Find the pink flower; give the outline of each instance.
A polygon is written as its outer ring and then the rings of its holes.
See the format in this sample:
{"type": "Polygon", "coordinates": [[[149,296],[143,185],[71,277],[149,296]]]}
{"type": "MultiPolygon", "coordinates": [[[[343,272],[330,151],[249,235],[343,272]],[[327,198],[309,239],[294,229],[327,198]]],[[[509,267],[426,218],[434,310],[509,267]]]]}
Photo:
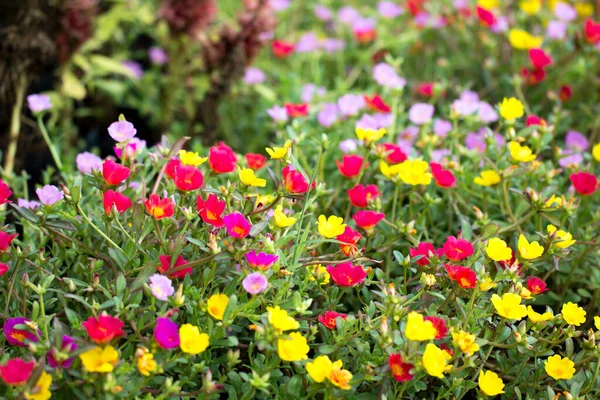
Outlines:
{"type": "Polygon", "coordinates": [[[254,251],[249,251],[245,256],[248,263],[251,267],[256,268],[262,270],[266,270],[270,268],[277,262],[279,258],[277,255],[269,254],[263,252],[257,253],[254,251]]]}
{"type": "Polygon", "coordinates": [[[358,285],[365,280],[367,274],[365,270],[360,266],[355,266],[350,262],[340,264],[336,265],[331,265],[327,266],[326,270],[330,275],[332,280],[337,284],[341,286],[349,287],[358,285]]]}
{"type": "Polygon", "coordinates": [[[88,152],[84,152],[76,155],[76,162],[78,170],[82,173],[87,174],[91,174],[95,170],[102,170],[102,159],[98,156],[92,153],[88,152]]]}
{"type": "Polygon", "coordinates": [[[167,301],[169,296],[173,295],[175,290],[172,285],[172,281],[167,277],[163,275],[159,274],[155,274],[149,277],[150,283],[149,285],[153,295],[157,299],[163,301],[167,301]]]}
{"type": "Polygon", "coordinates": [[[416,265],[423,266],[429,265],[430,262],[429,258],[434,256],[441,257],[443,254],[443,250],[444,249],[440,248],[436,250],[433,244],[428,242],[422,242],[418,244],[416,249],[410,247],[409,252],[411,258],[419,256],[424,256],[415,262],[418,264],[416,265]]]}
{"type": "Polygon", "coordinates": [[[28,96],[27,95],[27,100],[29,108],[34,113],[38,113],[52,108],[52,104],[51,100],[49,96],[44,94],[33,94],[28,96]]]}
{"type": "Polygon", "coordinates": [[[243,281],[242,280],[242,285],[246,291],[250,294],[255,295],[262,292],[266,291],[268,287],[268,281],[265,276],[258,272],[254,272],[245,277],[243,281]]]}
{"type": "Polygon", "coordinates": [[[63,199],[64,193],[55,186],[53,185],[46,185],[42,188],[36,189],[36,193],[42,204],[50,206],[54,204],[63,199]]]}
{"type": "Polygon", "coordinates": [[[454,261],[458,261],[466,258],[472,255],[474,251],[473,246],[470,242],[464,239],[460,238],[458,239],[454,236],[448,236],[443,246],[444,253],[450,260],[454,261]]]}
{"type": "Polygon", "coordinates": [[[114,122],[109,126],[108,131],[109,135],[117,142],[123,142],[128,140],[132,138],[136,135],[137,131],[132,123],[128,121],[122,120],[124,121],[118,121],[114,122]]]}
{"type": "Polygon", "coordinates": [[[166,349],[170,349],[179,347],[180,343],[179,329],[178,324],[166,318],[158,318],[156,326],[154,332],[154,337],[157,343],[161,348],[166,349]]]}
{"type": "Polygon", "coordinates": [[[240,239],[244,238],[248,236],[252,227],[251,223],[244,217],[244,215],[238,212],[234,212],[223,217],[224,224],[230,236],[235,238],[240,239]]]}
{"type": "Polygon", "coordinates": [[[366,210],[356,211],[356,214],[352,217],[358,226],[364,230],[369,231],[373,229],[378,223],[380,221],[385,218],[385,214],[373,211],[366,210]]]}
{"type": "Polygon", "coordinates": [[[412,105],[409,111],[409,118],[411,122],[417,125],[422,125],[428,123],[432,119],[434,112],[434,106],[426,103],[419,103],[412,105]]]}

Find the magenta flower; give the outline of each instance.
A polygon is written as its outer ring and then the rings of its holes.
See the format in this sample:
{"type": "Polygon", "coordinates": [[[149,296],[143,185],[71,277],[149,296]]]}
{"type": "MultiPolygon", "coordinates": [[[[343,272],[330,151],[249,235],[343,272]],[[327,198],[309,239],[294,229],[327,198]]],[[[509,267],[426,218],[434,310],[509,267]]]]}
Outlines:
{"type": "Polygon", "coordinates": [[[258,272],[254,272],[245,277],[243,281],[242,280],[242,285],[246,291],[250,294],[254,295],[258,294],[267,290],[268,286],[268,282],[267,278],[258,272]]]}
{"type": "Polygon", "coordinates": [[[113,122],[109,127],[108,130],[109,135],[117,142],[123,142],[133,138],[136,135],[137,131],[132,123],[124,120],[122,121],[113,122]]]}
{"type": "Polygon", "coordinates": [[[288,116],[287,112],[285,108],[277,105],[274,105],[273,107],[267,110],[267,114],[276,122],[285,122],[288,120],[288,116]]]}
{"type": "Polygon", "coordinates": [[[75,160],[77,165],[78,170],[82,173],[87,174],[91,174],[95,170],[102,170],[102,159],[98,156],[92,153],[88,152],[82,152],[77,155],[75,160]]]}
{"type": "MultiPolygon", "coordinates": [[[[2,329],[5,336],[9,344],[24,347],[26,346],[26,341],[34,342],[38,342],[38,338],[28,327],[25,329],[17,329],[16,326],[19,325],[26,325],[26,323],[31,322],[29,319],[22,317],[18,317],[14,318],[8,318],[5,322],[2,329]]],[[[38,329],[38,335],[42,336],[41,333],[38,329]]]]}
{"type": "Polygon", "coordinates": [[[254,67],[250,67],[245,70],[244,78],[243,76],[244,83],[248,85],[253,85],[263,83],[266,79],[266,75],[261,69],[254,67]]]}
{"type": "Polygon", "coordinates": [[[322,109],[317,115],[317,120],[320,125],[327,128],[331,127],[339,118],[339,110],[336,103],[327,103],[322,105],[322,109]]]}
{"type": "Polygon", "coordinates": [[[417,125],[422,125],[430,122],[433,116],[434,112],[434,106],[426,103],[419,103],[412,105],[409,111],[409,118],[411,122],[417,125]]]}
{"type": "Polygon", "coordinates": [[[330,21],[333,17],[333,15],[332,11],[328,8],[322,5],[316,5],[314,8],[314,13],[317,18],[321,20],[326,22],[330,21]]]}
{"type": "Polygon", "coordinates": [[[404,13],[404,9],[397,4],[391,1],[380,1],[377,5],[377,9],[380,15],[384,18],[393,19],[404,13]]]}
{"type": "Polygon", "coordinates": [[[398,75],[395,70],[392,66],[386,63],[380,63],[375,65],[373,69],[373,76],[375,80],[379,85],[392,89],[396,89],[400,90],[404,88],[406,84],[406,80],[398,75]]]}
{"type": "Polygon", "coordinates": [[[65,368],[69,368],[73,360],[73,357],[65,359],[64,360],[64,356],[76,350],[77,350],[78,346],[75,342],[73,338],[67,335],[63,335],[61,342],[61,347],[60,351],[54,349],[48,353],[47,361],[50,367],[54,368],[58,367],[65,368]]]}
{"type": "MultiPolygon", "coordinates": [[[[125,154],[128,159],[133,159],[141,151],[146,147],[146,141],[139,139],[135,137],[128,141],[125,147],[125,154]]],[[[123,149],[114,146],[115,155],[121,159],[123,154],[123,149]]]]}
{"type": "Polygon", "coordinates": [[[251,267],[263,270],[266,270],[270,268],[277,262],[279,258],[277,255],[269,254],[262,252],[257,253],[254,251],[249,251],[245,256],[248,263],[251,267]]]}
{"type": "Polygon", "coordinates": [[[149,57],[151,62],[155,65],[163,65],[167,63],[168,61],[168,56],[164,49],[161,48],[157,46],[154,46],[149,49],[148,54],[149,57]]]}
{"type": "Polygon", "coordinates": [[[32,210],[37,209],[35,208],[41,207],[41,203],[38,202],[34,200],[29,201],[25,199],[21,198],[20,197],[17,201],[18,208],[19,207],[26,208],[32,210]]]}
{"type": "Polygon", "coordinates": [[[149,278],[150,282],[150,288],[154,297],[159,300],[163,301],[167,301],[169,296],[173,295],[175,290],[172,285],[172,281],[166,276],[159,274],[154,274],[149,278]]]}
{"type": "Polygon", "coordinates": [[[64,193],[55,186],[53,185],[46,185],[42,188],[36,189],[37,196],[43,204],[48,206],[52,205],[56,203],[64,198],[64,193]]]}
{"type": "Polygon", "coordinates": [[[346,94],[339,98],[337,104],[339,108],[341,115],[345,117],[348,116],[352,116],[358,114],[358,112],[366,106],[366,103],[362,95],[346,94]]]}
{"type": "Polygon", "coordinates": [[[27,100],[30,110],[34,113],[36,113],[47,110],[52,108],[51,100],[49,96],[44,94],[33,94],[28,96],[27,95],[27,100]]]}
{"type": "Polygon", "coordinates": [[[161,348],[166,349],[170,349],[179,347],[180,343],[179,329],[178,324],[166,318],[158,318],[156,326],[154,332],[154,337],[157,343],[161,348]]]}
{"type": "Polygon", "coordinates": [[[252,226],[250,222],[244,217],[244,215],[238,212],[234,212],[223,217],[224,224],[230,236],[234,237],[239,239],[244,238],[249,235],[252,226]]]}

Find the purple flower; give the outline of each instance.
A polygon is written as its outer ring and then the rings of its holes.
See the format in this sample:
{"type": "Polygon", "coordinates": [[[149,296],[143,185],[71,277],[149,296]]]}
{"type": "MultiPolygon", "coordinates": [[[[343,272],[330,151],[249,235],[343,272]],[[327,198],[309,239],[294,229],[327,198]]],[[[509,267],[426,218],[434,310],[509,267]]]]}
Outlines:
{"type": "Polygon", "coordinates": [[[325,94],[325,88],[323,87],[319,87],[314,84],[310,83],[303,86],[302,89],[301,98],[302,102],[306,103],[310,103],[313,99],[316,94],[317,96],[318,97],[323,97],[325,94]]]}
{"type": "Polygon", "coordinates": [[[50,367],[54,368],[58,367],[65,368],[69,368],[73,360],[73,357],[68,358],[64,358],[74,351],[77,350],[78,346],[75,342],[73,338],[67,335],[63,335],[61,342],[61,347],[60,351],[54,349],[48,353],[47,361],[50,367]]]}
{"type": "Polygon", "coordinates": [[[583,155],[580,153],[575,153],[567,151],[566,150],[560,158],[559,157],[558,163],[561,167],[566,168],[567,168],[572,165],[578,165],[584,162],[583,155]]]}
{"type": "Polygon", "coordinates": [[[157,299],[163,301],[167,301],[169,296],[173,295],[175,290],[172,285],[172,281],[166,276],[159,274],[155,274],[149,277],[150,282],[150,286],[153,296],[157,299]]]}
{"type": "Polygon", "coordinates": [[[496,111],[493,106],[486,102],[481,101],[478,107],[477,115],[482,122],[486,123],[490,123],[494,122],[498,120],[498,115],[496,111]]]}
{"type": "Polygon", "coordinates": [[[508,19],[504,16],[501,15],[497,17],[495,22],[490,28],[493,33],[499,34],[508,31],[509,27],[509,23],[508,19]]]}
{"type": "Polygon", "coordinates": [[[314,13],[317,18],[321,20],[326,22],[331,20],[333,18],[333,14],[331,10],[328,8],[322,5],[316,5],[314,8],[314,13]]]}
{"type": "Polygon", "coordinates": [[[404,9],[397,4],[391,1],[380,1],[377,5],[377,9],[380,15],[384,18],[392,19],[397,17],[403,13],[404,13],[404,9]]]}
{"type": "Polygon", "coordinates": [[[286,9],[290,6],[291,0],[269,0],[269,4],[272,9],[277,12],[280,12],[286,9]]]}
{"type": "Polygon", "coordinates": [[[334,53],[342,50],[346,48],[346,43],[344,40],[332,38],[327,38],[323,40],[322,39],[321,45],[324,51],[329,54],[333,54],[334,53]]]}
{"type": "Polygon", "coordinates": [[[76,156],[76,162],[78,170],[82,173],[87,174],[91,174],[93,170],[102,170],[102,159],[98,156],[92,153],[88,152],[82,152],[76,156]]]}
{"type": "Polygon", "coordinates": [[[566,147],[571,150],[577,152],[581,152],[585,151],[588,147],[589,143],[587,139],[584,135],[579,132],[575,131],[568,131],[565,140],[566,147]]]}
{"type": "MultiPolygon", "coordinates": [[[[477,133],[471,132],[466,135],[465,139],[465,143],[466,147],[470,150],[476,149],[478,152],[482,153],[486,151],[487,146],[486,141],[486,137],[489,136],[489,131],[485,128],[481,128],[477,133]]],[[[503,137],[499,133],[494,133],[494,138],[497,144],[498,148],[504,146],[505,141],[503,137]]]]}
{"type": "Polygon", "coordinates": [[[362,17],[361,16],[358,11],[354,8],[350,6],[343,6],[338,12],[338,16],[340,20],[344,23],[349,25],[353,24],[355,20],[356,20],[362,17]]]}
{"type": "Polygon", "coordinates": [[[25,199],[21,198],[20,197],[17,201],[18,208],[19,207],[26,208],[32,210],[41,206],[41,203],[38,202],[33,200],[29,201],[25,199]]]}
{"type": "Polygon", "coordinates": [[[431,160],[432,162],[441,163],[445,157],[449,156],[451,154],[449,149],[437,149],[432,151],[431,152],[431,160]]]}
{"type": "Polygon", "coordinates": [[[416,126],[412,125],[409,125],[403,132],[401,132],[399,139],[405,141],[406,141],[412,144],[415,141],[419,134],[420,129],[416,126]]]}
{"type": "Polygon", "coordinates": [[[355,126],[357,128],[368,129],[377,130],[378,126],[377,122],[374,117],[368,114],[364,114],[360,119],[356,121],[355,126]]]}
{"type": "Polygon", "coordinates": [[[451,122],[444,120],[439,119],[435,119],[434,121],[433,128],[433,132],[437,135],[441,137],[446,137],[448,133],[452,130],[453,127],[451,122]]]}
{"type": "Polygon", "coordinates": [[[132,138],[136,135],[137,131],[132,123],[128,121],[124,120],[120,120],[112,123],[108,128],[108,132],[111,137],[118,142],[123,142],[132,138]]]}
{"type": "Polygon", "coordinates": [[[122,65],[128,69],[132,74],[134,79],[139,80],[143,76],[144,72],[142,67],[139,63],[135,61],[128,60],[122,62],[122,65]]]}
{"type": "Polygon", "coordinates": [[[328,128],[332,126],[338,119],[339,115],[339,111],[336,103],[327,103],[322,105],[322,109],[317,116],[317,120],[321,126],[328,128]]]}
{"type": "Polygon", "coordinates": [[[356,139],[349,138],[344,140],[339,143],[339,147],[342,152],[346,154],[356,151],[360,142],[356,139]]]}
{"type": "Polygon", "coordinates": [[[261,69],[254,67],[250,67],[245,70],[244,78],[243,76],[244,83],[248,85],[253,85],[263,83],[266,79],[266,75],[261,69]]]}
{"type": "Polygon", "coordinates": [[[164,49],[161,48],[156,46],[154,46],[149,49],[148,54],[149,57],[152,64],[159,65],[163,65],[167,63],[168,61],[168,56],[164,49]]]}
{"type": "Polygon", "coordinates": [[[404,88],[406,84],[406,80],[402,77],[398,76],[394,68],[390,65],[386,63],[378,63],[373,69],[373,76],[376,82],[380,85],[388,88],[400,90],[404,88]]]}
{"type": "Polygon", "coordinates": [[[564,22],[558,21],[550,21],[547,28],[546,33],[548,37],[554,40],[563,40],[566,36],[567,26],[564,22]]]}
{"type": "MultiPolygon", "coordinates": [[[[125,149],[125,153],[127,158],[132,159],[144,149],[146,148],[146,141],[134,137],[126,144],[125,149]]],[[[123,149],[114,146],[113,148],[117,157],[122,158],[123,153],[123,149]]]]}
{"type": "Polygon", "coordinates": [[[469,1],[467,0],[454,0],[453,3],[454,8],[459,11],[464,10],[469,8],[469,1]]]}
{"type": "Polygon", "coordinates": [[[477,93],[467,90],[462,92],[459,98],[453,102],[451,106],[452,110],[461,116],[467,116],[472,114],[478,111],[480,103],[477,93]]]}
{"type": "Polygon", "coordinates": [[[179,347],[180,343],[179,329],[178,324],[166,318],[158,318],[156,326],[154,332],[154,337],[157,343],[161,348],[166,349],[170,349],[179,347]]]}
{"type": "Polygon", "coordinates": [[[409,120],[413,123],[417,125],[422,125],[428,123],[432,118],[435,110],[433,105],[425,103],[417,103],[412,105],[409,111],[409,120]]]}
{"type": "Polygon", "coordinates": [[[320,43],[317,35],[313,32],[307,32],[299,38],[294,47],[295,52],[302,53],[307,53],[316,51],[320,47],[320,43]]]}
{"type": "Polygon", "coordinates": [[[33,113],[36,113],[47,110],[52,108],[51,100],[49,96],[44,94],[32,94],[27,97],[28,106],[33,113]]]}
{"type": "Polygon", "coordinates": [[[288,120],[288,116],[285,108],[277,105],[274,105],[273,107],[267,110],[267,114],[276,122],[285,122],[288,120]]]}
{"type": "Polygon", "coordinates": [[[577,11],[571,5],[561,2],[555,4],[553,11],[555,16],[561,21],[566,22],[570,22],[577,18],[577,11]]]}
{"type": "Polygon", "coordinates": [[[262,292],[266,291],[268,287],[268,282],[267,278],[258,272],[254,272],[245,277],[242,283],[245,290],[250,294],[255,295],[262,292]]]}
{"type": "Polygon", "coordinates": [[[64,193],[55,186],[53,185],[46,185],[42,188],[36,189],[36,192],[42,204],[50,206],[56,203],[64,198],[64,193]]]}
{"type": "MultiPolygon", "coordinates": [[[[9,344],[24,347],[26,346],[26,340],[32,342],[38,342],[38,337],[30,329],[24,330],[15,328],[16,325],[26,325],[26,323],[31,322],[29,319],[21,317],[17,317],[15,318],[8,318],[5,322],[2,329],[7,340],[9,344]]],[[[41,333],[38,329],[38,335],[41,335],[41,333]]]]}
{"type": "Polygon", "coordinates": [[[352,116],[357,114],[360,110],[366,106],[366,103],[362,95],[346,94],[338,99],[337,103],[342,116],[352,116]]]}
{"type": "Polygon", "coordinates": [[[375,120],[376,124],[378,127],[377,129],[383,128],[387,128],[393,124],[394,118],[393,114],[389,113],[378,113],[372,116],[375,120]]]}

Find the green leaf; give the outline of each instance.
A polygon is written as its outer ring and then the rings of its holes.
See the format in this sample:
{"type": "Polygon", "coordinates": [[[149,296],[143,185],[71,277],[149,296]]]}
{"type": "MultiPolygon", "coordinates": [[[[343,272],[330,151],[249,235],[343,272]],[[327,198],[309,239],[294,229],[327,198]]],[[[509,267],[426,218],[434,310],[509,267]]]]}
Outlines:
{"type": "Polygon", "coordinates": [[[292,377],[289,381],[287,385],[287,391],[290,395],[297,396],[300,394],[302,387],[303,382],[302,379],[302,375],[297,374],[292,377]]]}
{"type": "Polygon", "coordinates": [[[85,87],[75,75],[71,71],[66,71],[62,76],[62,86],[61,90],[64,95],[72,98],[76,100],[80,100],[84,99],[86,95],[86,91],[85,87]]]}
{"type": "Polygon", "coordinates": [[[462,237],[467,240],[471,240],[473,236],[473,233],[471,225],[467,219],[461,216],[460,218],[461,224],[461,229],[462,237]]]}
{"type": "Polygon", "coordinates": [[[119,274],[116,281],[116,292],[119,296],[123,294],[126,287],[126,280],[123,274],[121,273],[119,273],[119,274]]]}
{"type": "Polygon", "coordinates": [[[135,78],[135,75],[131,69],[126,67],[119,61],[115,60],[115,59],[100,55],[92,55],[88,58],[93,67],[93,71],[96,76],[101,76],[114,73],[115,74],[127,76],[131,78],[135,78]]]}

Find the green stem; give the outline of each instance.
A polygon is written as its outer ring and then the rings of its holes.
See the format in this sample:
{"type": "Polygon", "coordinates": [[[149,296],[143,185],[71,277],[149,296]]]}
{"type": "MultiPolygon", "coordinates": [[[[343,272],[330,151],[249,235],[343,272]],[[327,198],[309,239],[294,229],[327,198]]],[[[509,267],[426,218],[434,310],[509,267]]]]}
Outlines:
{"type": "Polygon", "coordinates": [[[99,234],[112,246],[116,249],[122,254],[126,257],[126,255],[119,245],[118,245],[111,239],[100,229],[96,226],[86,214],[80,206],[78,202],[76,205],[76,209],[78,212],[91,227],[99,234]]]}
{"type": "Polygon", "coordinates": [[[38,125],[43,138],[47,145],[51,153],[53,159],[57,167],[59,172],[64,180],[66,181],[66,177],[63,172],[63,165],[57,152],[50,138],[47,130],[44,123],[41,115],[39,115],[37,119],[38,125]]]}
{"type": "Polygon", "coordinates": [[[16,154],[19,140],[22,104],[23,104],[23,99],[26,87],[26,79],[25,74],[22,74],[17,85],[15,103],[12,111],[8,147],[6,153],[4,172],[7,177],[11,177],[13,173],[16,154]]]}

